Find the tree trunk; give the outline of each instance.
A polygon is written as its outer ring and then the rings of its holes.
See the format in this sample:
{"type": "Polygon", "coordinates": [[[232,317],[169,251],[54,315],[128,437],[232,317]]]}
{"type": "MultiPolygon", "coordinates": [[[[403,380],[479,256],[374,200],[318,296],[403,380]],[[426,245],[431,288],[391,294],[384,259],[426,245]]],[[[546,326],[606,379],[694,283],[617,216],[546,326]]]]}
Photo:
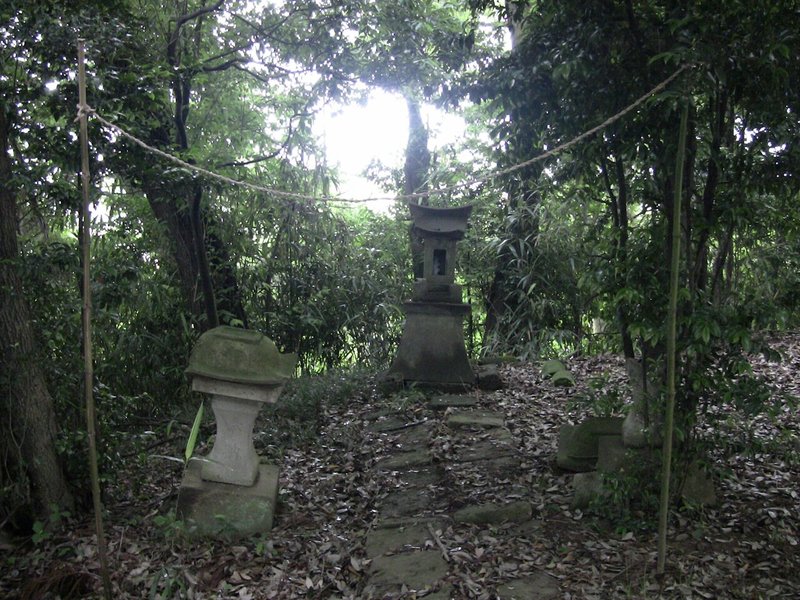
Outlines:
{"type": "MultiPolygon", "coordinates": [[[[625,285],[628,266],[628,253],[627,249],[629,229],[628,220],[628,189],[623,160],[618,152],[614,151],[613,154],[617,193],[614,193],[610,178],[608,161],[604,155],[601,160],[601,170],[610,200],[610,208],[612,220],[615,230],[615,244],[616,254],[614,258],[614,267],[618,288],[625,285]]],[[[626,306],[624,302],[620,301],[615,308],[617,322],[619,327],[624,355],[627,359],[634,359],[634,351],[633,342],[628,328],[629,320],[626,306]]]]}
{"type": "MultiPolygon", "coordinates": [[[[170,238],[182,290],[189,309],[201,331],[218,326],[220,321],[227,323],[236,318],[246,327],[247,321],[236,276],[226,247],[209,225],[213,225],[211,213],[203,208],[203,183],[195,180],[164,185],[163,181],[151,177],[143,182],[143,188],[154,215],[166,228],[170,238]]],[[[219,0],[213,4],[189,13],[185,4],[176,6],[178,12],[166,48],[166,60],[174,72],[171,84],[173,109],[174,143],[182,152],[188,150],[187,120],[190,114],[192,91],[192,70],[183,68],[184,55],[197,59],[205,15],[218,10],[224,2],[219,0]],[[183,27],[194,21],[194,34],[185,40],[183,27]]],[[[162,127],[152,130],[152,137],[164,146],[169,140],[162,127]]]]}
{"type": "MultiPolygon", "coordinates": [[[[492,281],[485,300],[486,318],[484,325],[483,345],[485,350],[490,347],[490,340],[501,338],[500,326],[503,318],[509,308],[508,303],[511,285],[508,279],[513,258],[506,244],[498,255],[492,281]]],[[[517,187],[512,183],[507,185],[508,196],[510,199],[509,212],[513,211],[519,203],[520,196],[527,207],[535,207],[539,201],[538,194],[526,189],[526,181],[538,177],[539,169],[534,176],[530,167],[518,172],[517,187]]],[[[517,0],[507,0],[505,4],[507,17],[506,25],[511,35],[511,53],[515,52],[522,34],[523,21],[528,4],[517,0]]],[[[534,218],[524,233],[518,225],[505,232],[506,236],[515,239],[522,235],[534,237],[538,236],[538,219],[534,218]]],[[[517,219],[515,223],[522,223],[524,219],[517,219]]],[[[521,143],[521,148],[526,145],[521,143]]]]}
{"type": "Polygon", "coordinates": [[[211,301],[215,302],[215,310],[222,314],[221,322],[228,323],[231,317],[239,320],[247,327],[247,322],[240,291],[230,255],[225,245],[215,232],[209,231],[212,217],[201,206],[194,222],[192,216],[192,204],[198,202],[197,190],[185,189],[181,185],[165,186],[144,183],[143,188],[154,215],[167,232],[176,266],[179,282],[187,307],[201,331],[217,325],[208,306],[211,301]],[[210,247],[208,262],[204,266],[200,250],[210,247]],[[196,233],[198,221],[201,227],[206,227],[205,236],[201,230],[199,239],[196,233]],[[202,275],[204,267],[208,278],[204,285],[202,275]]]}
{"type": "MultiPolygon", "coordinates": [[[[408,141],[405,153],[404,174],[404,194],[407,195],[425,192],[428,188],[427,177],[431,159],[428,147],[428,132],[422,119],[419,102],[407,94],[406,99],[409,121],[409,130],[408,141]]],[[[416,234],[413,225],[409,231],[409,237],[411,249],[413,277],[418,280],[423,277],[424,263],[424,250],[421,238],[416,234]]],[[[418,204],[428,205],[427,198],[421,197],[412,201],[418,204]]]]}
{"type": "Polygon", "coordinates": [[[44,375],[38,362],[30,316],[17,267],[20,258],[17,237],[17,211],[15,195],[11,187],[11,162],[8,152],[9,123],[4,108],[0,108],[0,414],[0,485],[11,485],[17,494],[11,502],[4,498],[6,509],[11,511],[28,505],[38,517],[47,516],[52,505],[67,507],[73,504],[62,464],[56,453],[55,444],[57,433],[55,413],[52,398],[47,390],[44,375]]]}

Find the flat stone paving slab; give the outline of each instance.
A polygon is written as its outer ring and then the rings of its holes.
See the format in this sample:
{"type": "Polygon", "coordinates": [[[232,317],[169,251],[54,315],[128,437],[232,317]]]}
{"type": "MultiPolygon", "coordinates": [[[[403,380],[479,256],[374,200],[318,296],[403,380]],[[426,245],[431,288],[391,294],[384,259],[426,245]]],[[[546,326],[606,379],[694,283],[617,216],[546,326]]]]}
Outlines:
{"type": "Polygon", "coordinates": [[[508,472],[520,466],[520,459],[516,456],[508,455],[506,456],[489,457],[478,461],[472,461],[474,465],[487,472],[492,473],[508,472]]]}
{"type": "Polygon", "coordinates": [[[433,494],[427,490],[415,487],[391,491],[382,501],[379,511],[381,518],[412,517],[429,512],[435,508],[435,499],[433,494]]]}
{"type": "Polygon", "coordinates": [[[450,428],[470,427],[487,428],[504,427],[504,413],[500,412],[472,410],[473,411],[455,411],[448,415],[446,419],[446,423],[450,428]]]}
{"type": "Polygon", "coordinates": [[[425,595],[424,598],[426,600],[451,600],[456,597],[453,587],[449,584],[446,584],[438,590],[434,592],[425,595]]]}
{"type": "Polygon", "coordinates": [[[433,421],[426,421],[414,426],[407,427],[397,431],[393,440],[393,449],[402,452],[408,452],[417,450],[428,446],[434,427],[433,421]]]}
{"type": "Polygon", "coordinates": [[[435,530],[442,527],[442,521],[434,519],[423,519],[413,520],[399,520],[391,526],[379,526],[369,532],[366,538],[365,549],[369,557],[374,557],[382,554],[424,550],[429,545],[433,543],[433,537],[430,532],[431,527],[435,530]]]}
{"type": "Polygon", "coordinates": [[[501,600],[551,600],[560,597],[560,588],[556,579],[544,573],[538,573],[524,578],[517,579],[498,586],[497,591],[497,597],[501,600]]]}
{"type": "Polygon", "coordinates": [[[444,476],[444,470],[439,466],[430,464],[398,472],[400,481],[409,486],[417,488],[426,488],[441,482],[444,476]]]}
{"type": "Polygon", "coordinates": [[[435,410],[443,410],[450,407],[461,408],[468,408],[477,406],[478,400],[476,396],[448,394],[434,397],[428,403],[428,408],[435,410]]]}
{"type": "Polygon", "coordinates": [[[381,460],[374,466],[379,470],[407,470],[416,467],[430,464],[432,460],[431,454],[426,449],[397,453],[381,460]]]}
{"type": "Polygon", "coordinates": [[[505,429],[494,429],[490,431],[507,434],[507,438],[504,436],[490,436],[477,440],[463,448],[458,448],[456,455],[459,462],[471,462],[492,459],[502,457],[517,456],[517,449],[511,444],[512,440],[510,435],[505,429]]]}
{"type": "Polygon", "coordinates": [[[393,430],[403,426],[408,421],[399,417],[387,417],[385,418],[381,418],[370,423],[367,429],[373,432],[381,433],[393,430]]]}
{"type": "Polygon", "coordinates": [[[468,506],[457,511],[452,516],[454,521],[461,523],[466,523],[480,525],[497,525],[502,523],[511,522],[518,523],[530,520],[532,517],[532,505],[528,502],[522,501],[518,501],[502,505],[494,504],[487,504],[468,506]]]}
{"type": "Polygon", "coordinates": [[[375,557],[370,566],[370,575],[366,590],[373,591],[379,594],[399,593],[404,585],[410,590],[420,590],[432,587],[440,580],[447,575],[448,565],[441,555],[439,551],[427,550],[418,552],[375,557]]]}
{"type": "Polygon", "coordinates": [[[368,428],[370,431],[378,433],[386,433],[401,430],[407,427],[414,427],[417,423],[411,420],[401,416],[391,416],[386,418],[382,418],[370,424],[368,428]]]}

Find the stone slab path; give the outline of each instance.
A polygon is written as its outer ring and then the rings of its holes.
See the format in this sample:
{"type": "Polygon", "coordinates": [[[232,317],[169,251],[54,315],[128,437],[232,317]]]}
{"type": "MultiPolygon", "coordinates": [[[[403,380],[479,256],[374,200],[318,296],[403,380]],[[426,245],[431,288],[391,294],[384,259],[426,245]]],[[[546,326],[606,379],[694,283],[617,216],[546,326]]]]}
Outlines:
{"type": "MultiPolygon", "coordinates": [[[[405,418],[400,412],[379,410],[371,415],[370,430],[389,438],[391,451],[376,462],[374,467],[393,482],[379,504],[377,522],[367,535],[365,548],[369,562],[368,582],[364,590],[365,598],[415,598],[446,599],[455,598],[453,586],[447,581],[451,565],[463,556],[464,550],[450,539],[453,525],[458,524],[486,529],[518,523],[520,537],[536,530],[533,507],[529,502],[504,495],[498,502],[479,502],[477,496],[475,504],[452,505],[452,497],[470,498],[464,487],[472,486],[479,491],[491,481],[520,468],[520,458],[513,437],[505,425],[503,412],[481,409],[479,395],[435,395],[405,418]],[[458,488],[459,494],[447,493],[458,488]]],[[[542,572],[513,577],[498,587],[496,599],[545,600],[562,596],[556,579],[542,572]]]]}

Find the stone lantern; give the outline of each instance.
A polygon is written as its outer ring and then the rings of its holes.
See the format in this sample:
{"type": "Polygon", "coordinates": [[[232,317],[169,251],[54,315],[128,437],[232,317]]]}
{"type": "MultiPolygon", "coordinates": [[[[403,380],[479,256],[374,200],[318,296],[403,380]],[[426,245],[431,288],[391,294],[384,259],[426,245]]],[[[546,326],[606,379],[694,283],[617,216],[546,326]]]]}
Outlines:
{"type": "Polygon", "coordinates": [[[272,341],[257,331],[221,326],[208,331],[201,336],[191,355],[186,373],[192,377],[192,390],[211,394],[217,429],[214,445],[208,456],[190,459],[179,494],[178,514],[194,523],[199,534],[212,534],[222,530],[242,534],[269,531],[277,498],[278,466],[261,463],[252,441],[254,424],[262,405],[276,403],[286,381],[292,376],[296,356],[280,354],[272,341]]]}
{"type": "Polygon", "coordinates": [[[423,262],[422,277],[415,281],[412,300],[404,304],[406,320],[397,354],[387,375],[387,379],[426,385],[433,387],[463,389],[474,385],[475,377],[469,362],[464,343],[463,319],[470,309],[462,300],[461,287],[455,283],[456,243],[464,237],[472,207],[439,208],[409,204],[413,225],[413,232],[423,247],[423,262]]]}

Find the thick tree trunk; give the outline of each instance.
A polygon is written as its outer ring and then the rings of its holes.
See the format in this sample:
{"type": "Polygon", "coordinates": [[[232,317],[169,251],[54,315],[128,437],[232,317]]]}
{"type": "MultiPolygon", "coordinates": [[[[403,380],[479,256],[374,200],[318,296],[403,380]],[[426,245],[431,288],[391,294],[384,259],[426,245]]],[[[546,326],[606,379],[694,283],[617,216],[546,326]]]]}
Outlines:
{"type": "Polygon", "coordinates": [[[28,307],[23,293],[21,279],[17,270],[19,255],[17,236],[17,211],[15,195],[11,187],[11,163],[8,153],[9,124],[4,109],[0,108],[0,418],[0,483],[4,486],[10,484],[18,493],[14,506],[6,506],[9,511],[28,503],[37,516],[46,516],[52,504],[63,507],[73,504],[62,465],[56,453],[55,444],[57,432],[53,402],[45,383],[44,375],[38,362],[28,307]]]}
{"type": "MultiPolygon", "coordinates": [[[[616,273],[617,287],[624,285],[628,267],[628,236],[629,232],[628,215],[628,188],[622,156],[617,152],[613,152],[614,162],[614,173],[616,181],[617,192],[615,195],[611,182],[608,162],[604,156],[601,161],[601,170],[605,183],[610,201],[610,208],[612,220],[615,230],[615,237],[616,255],[614,259],[614,269],[616,273]]],[[[628,328],[629,322],[627,309],[624,302],[620,301],[615,308],[617,322],[619,327],[624,356],[628,359],[634,359],[634,351],[633,342],[628,328]]]]}
{"type": "Polygon", "coordinates": [[[197,202],[197,190],[183,189],[178,185],[172,186],[150,185],[144,184],[144,191],[154,215],[166,230],[170,242],[180,284],[187,307],[201,331],[215,326],[208,305],[212,300],[216,302],[214,309],[220,313],[222,323],[227,323],[231,317],[239,320],[248,325],[237,280],[229,252],[217,234],[209,230],[210,215],[200,207],[199,224],[206,229],[205,235],[196,236],[197,220],[192,219],[192,203],[197,202]],[[208,263],[204,265],[200,252],[203,247],[210,247],[208,263]],[[211,280],[203,282],[203,271],[211,280]]]}
{"type": "MultiPolygon", "coordinates": [[[[492,339],[497,339],[501,337],[500,325],[504,316],[509,309],[508,302],[510,291],[508,276],[513,258],[506,244],[498,255],[492,281],[485,300],[486,318],[484,325],[483,345],[485,350],[490,347],[492,339]]],[[[506,25],[511,35],[512,53],[516,51],[522,32],[522,27],[527,7],[527,3],[516,0],[506,0],[507,21],[506,25]]],[[[509,211],[513,211],[519,203],[515,198],[522,197],[525,204],[531,207],[539,203],[538,195],[525,190],[525,176],[532,176],[527,168],[519,173],[518,177],[523,180],[517,190],[508,189],[510,201],[509,211]]],[[[530,230],[525,233],[526,237],[530,233],[534,238],[538,233],[538,220],[530,224],[530,230]]],[[[514,239],[523,233],[517,228],[513,228],[504,234],[514,239]]]]}

